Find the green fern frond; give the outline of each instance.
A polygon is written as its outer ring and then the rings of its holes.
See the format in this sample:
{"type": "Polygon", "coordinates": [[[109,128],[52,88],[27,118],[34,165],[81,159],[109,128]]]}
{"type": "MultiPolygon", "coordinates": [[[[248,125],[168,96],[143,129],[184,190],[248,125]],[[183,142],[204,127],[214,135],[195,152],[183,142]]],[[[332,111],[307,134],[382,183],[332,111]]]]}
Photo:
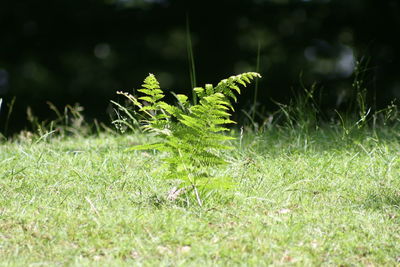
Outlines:
{"type": "MultiPolygon", "coordinates": [[[[141,109],[140,107],[140,111],[152,111],[156,112],[160,110],[159,104],[158,101],[165,97],[164,96],[163,92],[160,88],[159,82],[157,80],[153,74],[149,74],[144,81],[144,85],[143,83],[142,88],[137,90],[145,95],[138,98],[140,100],[146,101],[147,105],[143,103],[141,109]]],[[[152,116],[154,116],[153,113],[152,116]]]]}
{"type": "Polygon", "coordinates": [[[241,93],[239,88],[238,85],[242,85],[245,87],[255,78],[261,78],[261,74],[254,72],[246,72],[248,73],[244,73],[224,79],[220,82],[218,84],[215,88],[215,92],[219,92],[226,96],[231,98],[236,102],[238,101],[234,92],[235,91],[239,94],[241,93]]]}
{"type": "Polygon", "coordinates": [[[175,95],[179,105],[173,106],[163,101],[164,95],[157,80],[152,73],[144,80],[143,88],[138,90],[143,95],[137,98],[127,93],[118,92],[127,97],[148,118],[140,122],[144,123],[141,128],[146,131],[151,131],[160,137],[162,141],[158,143],[135,146],[129,150],[146,150],[153,149],[166,152],[169,156],[163,160],[168,167],[167,179],[178,179],[182,181],[181,187],[187,185],[195,190],[199,187],[210,188],[226,188],[229,179],[225,177],[219,178],[212,175],[212,170],[216,167],[227,164],[218,152],[233,148],[224,143],[235,138],[222,134],[229,129],[225,125],[236,123],[229,118],[233,109],[230,99],[237,100],[236,94],[240,94],[240,86],[246,86],[255,78],[262,77],[257,73],[249,72],[223,79],[216,87],[206,83],[205,88],[197,87],[192,89],[199,99],[197,104],[190,106],[187,96],[181,94],[175,95]]]}

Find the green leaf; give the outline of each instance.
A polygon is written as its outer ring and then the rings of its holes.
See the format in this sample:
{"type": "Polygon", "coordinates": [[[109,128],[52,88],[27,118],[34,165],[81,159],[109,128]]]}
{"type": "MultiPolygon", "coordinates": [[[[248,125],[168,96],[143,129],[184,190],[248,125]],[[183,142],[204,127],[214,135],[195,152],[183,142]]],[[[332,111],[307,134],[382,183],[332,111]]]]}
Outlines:
{"type": "Polygon", "coordinates": [[[139,97],[140,100],[142,100],[146,101],[150,103],[154,103],[155,102],[154,99],[148,96],[142,96],[144,97],[139,97]]]}
{"type": "Polygon", "coordinates": [[[200,87],[197,87],[193,89],[200,99],[201,98],[204,96],[204,89],[200,87]]]}
{"type": "Polygon", "coordinates": [[[181,94],[177,94],[176,96],[178,100],[181,104],[185,104],[187,102],[188,98],[186,95],[181,94]]]}

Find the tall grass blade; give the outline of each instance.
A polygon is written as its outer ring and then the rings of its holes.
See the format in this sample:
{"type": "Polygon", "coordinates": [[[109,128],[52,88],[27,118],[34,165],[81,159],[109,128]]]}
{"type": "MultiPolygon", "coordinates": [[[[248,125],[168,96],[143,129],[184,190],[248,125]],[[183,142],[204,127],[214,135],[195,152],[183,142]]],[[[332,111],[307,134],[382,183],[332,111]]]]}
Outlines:
{"type": "Polygon", "coordinates": [[[9,120],[15,104],[16,98],[17,97],[13,97],[9,105],[8,106],[8,110],[5,123],[4,133],[7,137],[8,130],[9,120]]]}
{"type": "MultiPolygon", "coordinates": [[[[186,31],[187,49],[189,65],[189,71],[192,89],[196,87],[197,82],[196,81],[196,74],[194,56],[192,42],[191,37],[189,20],[189,16],[187,14],[186,19],[186,31]]],[[[197,96],[195,92],[196,91],[192,91],[193,104],[196,105],[197,103],[197,96]]]]}
{"type": "MultiPolygon", "coordinates": [[[[255,87],[252,111],[252,121],[256,120],[255,119],[256,111],[257,100],[258,94],[258,84],[259,82],[257,78],[255,82],[255,87]]],[[[261,43],[259,40],[258,42],[257,56],[256,63],[256,71],[254,72],[260,73],[259,68],[260,70],[260,61],[261,47],[261,43]]]]}

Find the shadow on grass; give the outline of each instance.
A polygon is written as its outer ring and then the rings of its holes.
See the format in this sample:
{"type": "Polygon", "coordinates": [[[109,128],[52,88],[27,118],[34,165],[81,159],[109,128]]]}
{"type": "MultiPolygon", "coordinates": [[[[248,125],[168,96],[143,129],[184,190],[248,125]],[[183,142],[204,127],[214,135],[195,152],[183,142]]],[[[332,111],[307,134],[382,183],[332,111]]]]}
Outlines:
{"type": "Polygon", "coordinates": [[[367,197],[364,203],[364,207],[370,209],[379,210],[377,209],[393,208],[400,209],[400,191],[392,188],[384,188],[379,192],[371,192],[367,197]]]}

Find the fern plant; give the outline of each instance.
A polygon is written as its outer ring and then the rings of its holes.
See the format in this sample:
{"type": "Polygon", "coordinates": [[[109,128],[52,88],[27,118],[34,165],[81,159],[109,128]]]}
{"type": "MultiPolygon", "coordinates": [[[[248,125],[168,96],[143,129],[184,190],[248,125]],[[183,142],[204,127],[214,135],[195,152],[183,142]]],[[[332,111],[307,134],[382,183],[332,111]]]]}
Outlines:
{"type": "Polygon", "coordinates": [[[261,77],[257,72],[249,72],[230,77],[221,81],[215,87],[211,84],[206,84],[205,88],[197,87],[193,89],[198,99],[197,104],[191,105],[187,96],[182,94],[176,94],[177,105],[171,105],[163,101],[164,93],[161,89],[159,83],[152,73],[144,81],[143,88],[138,90],[143,95],[138,98],[128,93],[122,92],[116,92],[127,97],[138,108],[139,113],[143,116],[141,122],[141,128],[146,131],[152,132],[162,140],[157,143],[134,146],[129,150],[143,150],[154,149],[168,154],[164,161],[168,167],[166,178],[180,180],[179,187],[187,192],[194,192],[199,205],[201,205],[200,189],[211,188],[211,189],[228,187],[231,183],[229,177],[219,177],[212,175],[215,167],[226,164],[219,151],[232,148],[224,142],[233,138],[222,133],[228,130],[225,125],[235,123],[230,117],[233,110],[232,101],[237,101],[236,94],[240,94],[240,85],[247,86],[254,78],[261,77]]]}

